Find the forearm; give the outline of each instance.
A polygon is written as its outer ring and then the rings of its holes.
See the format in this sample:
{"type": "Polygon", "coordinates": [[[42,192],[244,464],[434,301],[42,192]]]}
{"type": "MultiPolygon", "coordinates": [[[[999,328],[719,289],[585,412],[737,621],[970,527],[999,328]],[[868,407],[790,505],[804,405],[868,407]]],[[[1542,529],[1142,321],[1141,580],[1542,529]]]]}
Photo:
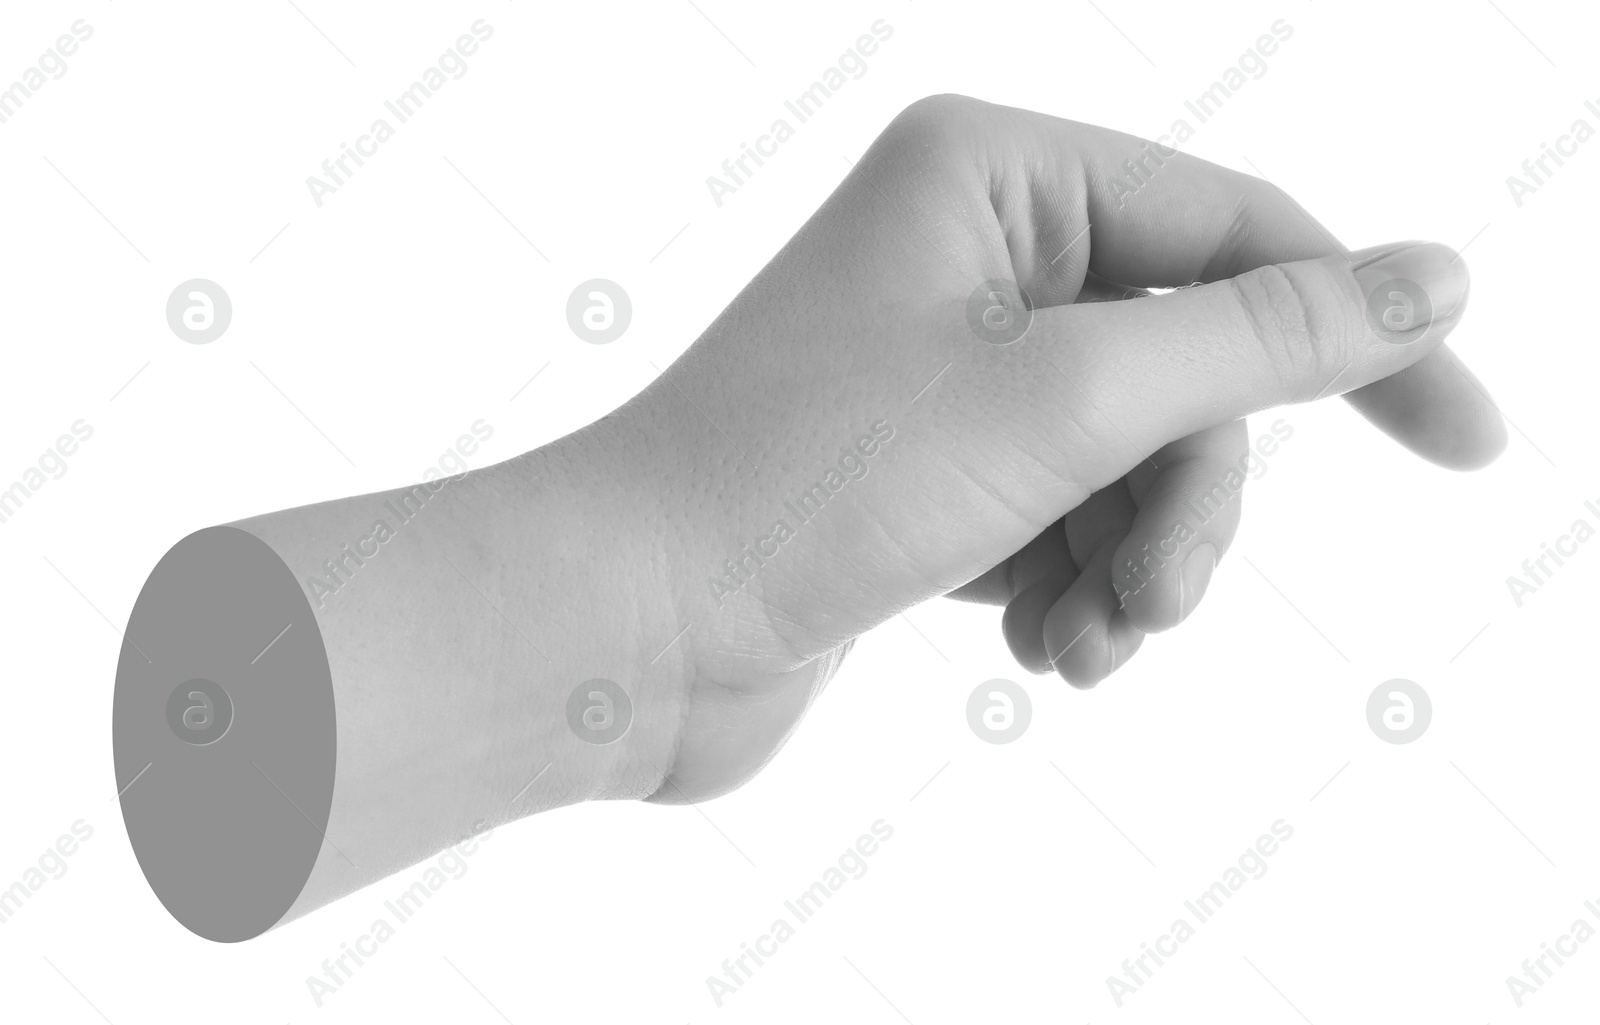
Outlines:
{"type": "MultiPolygon", "coordinates": [[[[135,609],[119,679],[119,708],[141,689],[155,703],[192,675],[213,679],[230,695],[235,720],[219,741],[196,748],[163,723],[145,733],[118,728],[118,787],[125,787],[148,761],[151,773],[123,794],[132,837],[157,894],[193,929],[179,908],[203,894],[169,892],[185,878],[156,864],[161,844],[141,843],[141,829],[173,831],[160,802],[209,773],[240,772],[210,823],[234,833],[252,805],[315,849],[315,862],[283,921],[401,869],[488,825],[585,799],[645,797],[659,788],[671,762],[684,699],[682,665],[662,649],[679,630],[671,604],[658,598],[660,565],[640,527],[649,514],[615,463],[580,439],[566,439],[512,461],[414,488],[358,496],[259,516],[232,524],[268,545],[309,605],[309,618],[273,640],[296,615],[286,610],[270,621],[240,592],[269,590],[265,581],[238,578],[201,585],[200,603],[260,622],[217,620],[204,629],[258,639],[232,665],[184,666],[184,624],[161,625],[135,609]],[[325,822],[317,809],[320,781],[306,778],[327,723],[305,719],[263,734],[252,719],[302,683],[296,660],[320,632],[336,736],[325,822]],[[611,680],[628,696],[611,714],[620,736],[568,722],[572,692],[593,679],[611,680]],[[128,673],[141,676],[139,688],[123,693],[128,673]]],[[[191,822],[206,833],[212,857],[233,858],[236,886],[253,887],[252,872],[283,872],[245,836],[217,836],[203,812],[191,822]]],[[[237,939],[273,925],[273,921],[239,925],[237,939]]]]}

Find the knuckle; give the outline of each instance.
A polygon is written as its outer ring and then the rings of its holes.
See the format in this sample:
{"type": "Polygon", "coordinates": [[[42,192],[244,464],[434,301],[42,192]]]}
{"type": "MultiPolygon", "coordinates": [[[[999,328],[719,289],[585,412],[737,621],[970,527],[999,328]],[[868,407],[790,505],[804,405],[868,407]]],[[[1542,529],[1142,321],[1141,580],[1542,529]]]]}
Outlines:
{"type": "Polygon", "coordinates": [[[923,119],[945,119],[961,115],[980,102],[972,98],[954,93],[929,94],[914,101],[901,112],[898,118],[923,119]]]}
{"type": "Polygon", "coordinates": [[[1350,362],[1346,333],[1340,324],[1332,322],[1341,304],[1330,301],[1325,280],[1301,266],[1267,265],[1230,278],[1234,301],[1247,328],[1248,337],[1275,371],[1293,401],[1306,397],[1329,375],[1343,370],[1350,362]]]}
{"type": "Polygon", "coordinates": [[[905,145],[921,148],[950,145],[960,137],[966,125],[970,124],[976,107],[981,102],[959,94],[947,93],[926,96],[913,102],[901,111],[884,132],[884,137],[905,145]]]}

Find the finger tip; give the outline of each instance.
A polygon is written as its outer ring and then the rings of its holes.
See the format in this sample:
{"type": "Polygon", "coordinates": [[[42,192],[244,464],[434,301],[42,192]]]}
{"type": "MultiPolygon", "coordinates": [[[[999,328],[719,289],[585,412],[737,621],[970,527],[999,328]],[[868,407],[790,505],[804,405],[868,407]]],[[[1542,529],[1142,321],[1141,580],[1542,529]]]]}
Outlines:
{"type": "Polygon", "coordinates": [[[1055,659],[1052,667],[1070,686],[1081,690],[1092,689],[1127,663],[1142,645],[1145,633],[1119,611],[1113,615],[1109,623],[1096,623],[1087,630],[1074,645],[1055,659]]]}
{"type": "Polygon", "coordinates": [[[1159,633],[1177,626],[1192,614],[1207,590],[1218,560],[1217,546],[1209,541],[1203,541],[1181,555],[1182,561],[1170,563],[1137,590],[1125,593],[1119,612],[1132,627],[1143,633],[1159,633]]]}
{"type": "Polygon", "coordinates": [[[1472,471],[1481,469],[1497,460],[1508,447],[1509,436],[1504,419],[1497,412],[1494,416],[1485,418],[1471,444],[1463,446],[1452,454],[1453,458],[1444,464],[1451,469],[1461,471],[1472,471]]]}
{"type": "MultiPolygon", "coordinates": [[[[1115,659],[1108,633],[1102,624],[1093,624],[1082,628],[1073,641],[1051,659],[1050,666],[1065,682],[1077,689],[1091,689],[1108,675],[1115,659]]],[[[1050,645],[1048,633],[1045,644],[1050,645]]]]}
{"type": "Polygon", "coordinates": [[[1504,418],[1490,405],[1475,416],[1459,418],[1448,430],[1439,431],[1417,441],[1412,447],[1415,452],[1435,465],[1458,472],[1469,472],[1484,468],[1499,458],[1508,447],[1509,437],[1504,418]]]}

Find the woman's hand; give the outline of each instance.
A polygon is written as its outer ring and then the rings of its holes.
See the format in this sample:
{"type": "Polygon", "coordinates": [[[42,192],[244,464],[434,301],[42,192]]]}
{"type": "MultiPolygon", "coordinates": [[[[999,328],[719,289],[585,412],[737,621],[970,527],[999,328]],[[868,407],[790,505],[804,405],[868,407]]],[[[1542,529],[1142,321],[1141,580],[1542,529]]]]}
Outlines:
{"type": "Polygon", "coordinates": [[[1192,611],[1237,526],[1248,412],[1341,392],[1381,428],[1426,457],[1459,468],[1486,463],[1505,442],[1494,407],[1441,343],[1466,304],[1467,270],[1447,248],[1413,243],[1348,254],[1272,186],[1119,134],[957,97],[917,102],[890,126],[822,208],[682,357],[639,397],[586,429],[500,465],[410,488],[281,511],[188,536],[156,567],[130,618],[117,678],[115,762],[124,815],[147,878],[180,921],[211,939],[243,939],[404,867],[486,826],[590,798],[698,801],[738,787],[776,753],[858,635],[913,604],[943,594],[1005,604],[1004,635],[1023,665],[1087,687],[1125,663],[1148,631],[1171,627],[1192,611]],[[240,722],[198,745],[170,717],[189,683],[228,694],[240,722]]]}
{"type": "Polygon", "coordinates": [[[1506,441],[1499,415],[1480,387],[1441,342],[1459,320],[1469,290],[1466,266],[1443,245],[1406,243],[1349,254],[1275,186],[1116,132],[959,97],[920,100],[891,124],[832,196],[675,365],[623,410],[573,437],[629,463],[632,499],[658,522],[675,625],[687,631],[673,650],[687,689],[673,768],[655,800],[701,799],[736,787],[774,754],[856,636],[920,601],[943,594],[1006,605],[1003,633],[1021,664],[1090,687],[1129,660],[1146,633],[1174,626],[1195,608],[1238,523],[1248,412],[1342,393],[1372,422],[1426,459],[1464,469],[1492,460],[1506,441]],[[1216,510],[1202,523],[1186,509],[1216,510]]]}

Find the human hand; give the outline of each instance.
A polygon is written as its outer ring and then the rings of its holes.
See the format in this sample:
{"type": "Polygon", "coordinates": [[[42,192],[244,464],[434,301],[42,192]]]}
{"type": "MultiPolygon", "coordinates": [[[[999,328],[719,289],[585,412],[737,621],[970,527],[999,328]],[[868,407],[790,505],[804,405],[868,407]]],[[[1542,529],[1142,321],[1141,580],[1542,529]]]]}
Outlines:
{"type": "Polygon", "coordinates": [[[129,620],[117,678],[115,762],[128,832],[154,889],[181,922],[210,939],[243,939],[395,871],[492,824],[588,798],[700,801],[738,787],[774,756],[860,633],[938,594],[1004,604],[1003,633],[1023,666],[1091,686],[1128,661],[1146,632],[1171,627],[1192,611],[1238,524],[1239,500],[1230,484],[1193,531],[1172,530],[1244,458],[1246,413],[1341,392],[1374,423],[1426,458],[1462,469],[1489,461],[1506,440],[1493,404],[1440,342],[1460,318],[1469,284],[1463,263],[1442,246],[1412,243],[1346,255],[1275,187],[1182,155],[1164,156],[1135,193],[1114,199],[1106,176],[1150,150],[1130,136],[954,96],[917,102],[886,130],[836,192],[676,364],[627,405],[579,432],[505,463],[407,489],[293,508],[189,535],[154,570],[129,620]],[[175,686],[202,675],[252,712],[215,744],[194,746],[169,722],[175,686]],[[129,784],[158,760],[162,770],[135,789],[129,784]]]}
{"type": "Polygon", "coordinates": [[[636,451],[637,496],[665,521],[676,621],[690,626],[683,645],[687,713],[661,801],[697,799],[736,787],[774,754],[857,635],[937,594],[1006,605],[1002,631],[1022,665],[1089,687],[1128,661],[1147,633],[1172,627],[1193,611],[1239,522],[1236,494],[1195,529],[1174,533],[1185,512],[1247,458],[1246,413],[1339,393],[1382,430],[1427,459],[1463,470],[1487,463],[1505,446],[1504,428],[1491,400],[1441,341],[1459,321],[1469,288],[1466,266],[1446,247],[1412,242],[1349,254],[1275,186],[1113,131],[944,95],[915,103],[883,133],[835,193],[676,364],[619,415],[580,432],[607,451],[636,451]],[[1143,169],[1141,188],[1119,197],[1109,183],[1130,159],[1143,169]],[[1178,288],[1169,294],[1116,302],[1145,288],[1178,288]],[[1421,286],[1409,298],[1391,288],[1394,278],[1421,286]]]}

